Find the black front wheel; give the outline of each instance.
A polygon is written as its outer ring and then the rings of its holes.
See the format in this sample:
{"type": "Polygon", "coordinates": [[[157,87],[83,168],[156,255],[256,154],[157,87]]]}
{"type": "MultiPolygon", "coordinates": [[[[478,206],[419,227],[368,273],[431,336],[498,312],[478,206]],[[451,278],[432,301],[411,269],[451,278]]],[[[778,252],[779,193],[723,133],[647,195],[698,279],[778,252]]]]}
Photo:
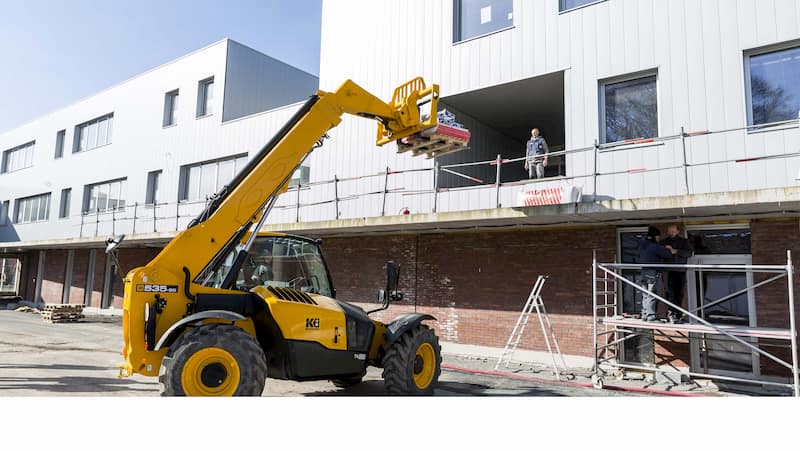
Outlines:
{"type": "Polygon", "coordinates": [[[407,332],[394,342],[387,351],[382,362],[384,370],[382,374],[387,392],[391,394],[404,395],[432,395],[441,373],[441,349],[437,337],[431,328],[425,325],[420,325],[407,332]]]}
{"type": "Polygon", "coordinates": [[[159,376],[159,380],[162,396],[260,396],[264,390],[267,373],[266,357],[258,342],[242,329],[231,325],[221,324],[211,324],[195,328],[186,333],[175,342],[162,361],[159,376]]]}

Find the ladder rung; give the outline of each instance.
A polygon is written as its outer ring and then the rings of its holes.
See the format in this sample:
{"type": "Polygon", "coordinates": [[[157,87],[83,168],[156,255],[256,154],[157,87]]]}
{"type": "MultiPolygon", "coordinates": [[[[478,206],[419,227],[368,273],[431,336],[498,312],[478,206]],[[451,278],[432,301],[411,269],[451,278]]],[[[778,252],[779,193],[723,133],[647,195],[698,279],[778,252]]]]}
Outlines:
{"type": "Polygon", "coordinates": [[[612,290],[610,291],[597,291],[596,294],[601,295],[607,295],[616,294],[617,292],[612,290]]]}
{"type": "Polygon", "coordinates": [[[597,307],[598,309],[605,308],[612,308],[617,306],[617,304],[604,304],[602,305],[598,305],[597,307]]]}

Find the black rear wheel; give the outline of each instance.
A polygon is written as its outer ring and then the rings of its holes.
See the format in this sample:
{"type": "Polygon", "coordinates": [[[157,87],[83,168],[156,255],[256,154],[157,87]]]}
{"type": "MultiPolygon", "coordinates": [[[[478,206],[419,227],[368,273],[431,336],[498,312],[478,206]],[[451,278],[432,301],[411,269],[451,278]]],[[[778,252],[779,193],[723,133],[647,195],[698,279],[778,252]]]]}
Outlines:
{"type": "Polygon", "coordinates": [[[420,325],[403,335],[388,349],[383,359],[383,376],[386,389],[390,394],[407,395],[432,395],[441,372],[441,350],[437,337],[427,325],[420,325]]]}
{"type": "Polygon", "coordinates": [[[198,327],[187,332],[176,341],[163,359],[159,374],[159,380],[162,396],[260,396],[264,389],[267,373],[266,357],[258,342],[251,336],[240,328],[224,324],[211,324],[198,327]]]}

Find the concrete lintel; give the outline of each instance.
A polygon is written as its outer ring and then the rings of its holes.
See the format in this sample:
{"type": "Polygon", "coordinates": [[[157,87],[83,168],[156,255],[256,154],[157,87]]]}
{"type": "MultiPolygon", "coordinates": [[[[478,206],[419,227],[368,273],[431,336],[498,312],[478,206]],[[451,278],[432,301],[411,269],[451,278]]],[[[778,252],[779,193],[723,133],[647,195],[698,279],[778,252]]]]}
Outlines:
{"type": "Polygon", "coordinates": [[[472,228],[536,226],[568,226],[615,224],[625,221],[641,221],[671,219],[717,219],[724,218],[732,220],[766,215],[777,216],[793,215],[800,216],[800,187],[785,188],[618,200],[612,199],[546,206],[520,207],[365,218],[354,218],[334,220],[267,225],[261,230],[297,233],[332,234],[398,232],[407,232],[472,228]]]}
{"type": "MultiPolygon", "coordinates": [[[[0,252],[7,253],[19,252],[32,249],[51,249],[55,248],[64,249],[89,248],[105,248],[107,237],[84,237],[82,238],[72,238],[32,241],[25,241],[0,243],[0,252]]],[[[157,245],[163,245],[170,241],[177,233],[176,232],[149,233],[132,235],[127,235],[121,247],[126,247],[141,246],[150,244],[157,245]]]]}

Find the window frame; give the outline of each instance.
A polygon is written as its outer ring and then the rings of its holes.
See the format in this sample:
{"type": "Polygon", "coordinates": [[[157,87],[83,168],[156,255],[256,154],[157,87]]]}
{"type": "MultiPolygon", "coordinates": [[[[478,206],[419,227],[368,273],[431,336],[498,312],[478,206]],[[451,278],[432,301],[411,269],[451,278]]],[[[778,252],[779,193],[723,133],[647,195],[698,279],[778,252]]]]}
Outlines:
{"type": "Polygon", "coordinates": [[[59,208],[58,219],[65,219],[69,217],[70,209],[71,205],[72,187],[61,189],[60,203],[59,208]]]}
{"type": "Polygon", "coordinates": [[[147,181],[145,197],[145,206],[156,206],[158,203],[158,199],[160,180],[164,170],[155,170],[148,172],[147,177],[147,181]]]}
{"type": "Polygon", "coordinates": [[[234,163],[232,181],[236,176],[248,162],[248,154],[245,153],[184,165],[180,167],[178,198],[178,202],[199,202],[207,200],[190,196],[190,191],[202,191],[202,183],[203,175],[207,172],[203,169],[207,166],[214,165],[215,190],[211,194],[218,192],[224,185],[220,185],[219,177],[220,173],[219,168],[220,164],[229,161],[234,163]],[[194,173],[200,176],[193,190],[190,190],[192,182],[192,169],[197,169],[194,173]],[[243,159],[243,167],[238,167],[235,162],[240,159],[243,159]]]}
{"type": "MultiPolygon", "coordinates": [[[[214,85],[215,81],[215,76],[211,76],[198,81],[197,99],[196,112],[196,119],[212,116],[214,114],[213,105],[209,103],[208,94],[209,86],[214,85]],[[209,106],[211,106],[210,111],[209,110],[209,106]]],[[[212,90],[211,103],[214,99],[213,92],[212,90]]]]}
{"type": "Polygon", "coordinates": [[[106,114],[96,117],[88,121],[75,125],[73,136],[73,154],[85,152],[113,144],[112,138],[114,111],[106,114]],[[94,125],[94,147],[89,147],[89,136],[87,135],[85,140],[83,139],[84,135],[83,130],[87,130],[94,125]],[[101,121],[105,121],[106,139],[103,144],[99,144],[99,130],[101,121]],[[81,148],[82,144],[87,147],[81,148]]]}
{"type": "Polygon", "coordinates": [[[2,154],[0,164],[0,174],[12,173],[15,172],[32,167],[33,165],[34,154],[36,141],[33,140],[17,146],[3,151],[2,154]],[[13,169],[9,169],[11,157],[11,155],[21,151],[25,151],[22,158],[22,166],[13,169]],[[25,162],[29,160],[29,165],[25,162]]]}
{"type": "Polygon", "coordinates": [[[179,89],[175,89],[164,94],[164,105],[162,123],[162,128],[167,128],[175,126],[178,124],[177,116],[179,97],[179,89]]]}
{"type": "Polygon", "coordinates": [[[0,201],[0,226],[7,226],[10,221],[10,200],[6,200],[4,201],[0,201]]]}
{"type": "Polygon", "coordinates": [[[468,42],[488,36],[510,30],[515,28],[516,15],[514,11],[514,3],[512,0],[512,24],[499,29],[466,38],[462,38],[463,32],[462,27],[461,10],[462,12],[461,4],[462,0],[453,0],[452,43],[452,45],[456,45],[468,42]]]}
{"type": "Polygon", "coordinates": [[[644,138],[656,138],[661,136],[661,124],[660,91],[659,87],[660,83],[659,68],[654,68],[646,70],[598,80],[598,110],[599,126],[598,141],[600,145],[613,143],[611,142],[606,142],[606,96],[605,87],[607,86],[646,78],[655,77],[656,105],[656,136],[644,138]]]}
{"type": "Polygon", "coordinates": [[[51,192],[34,195],[15,199],[15,208],[12,222],[15,224],[28,224],[42,222],[46,222],[49,220],[49,216],[51,204],[51,192]],[[20,221],[20,214],[25,215],[25,208],[33,206],[32,200],[37,198],[36,209],[37,220],[31,220],[33,214],[33,210],[31,207],[28,211],[30,214],[29,219],[20,221]],[[39,212],[41,212],[41,203],[42,199],[46,199],[45,213],[44,218],[39,218],[39,212]]]}
{"type": "Polygon", "coordinates": [[[609,0],[591,0],[584,4],[570,8],[564,9],[562,5],[565,0],[559,0],[559,14],[563,14],[589,7],[601,3],[608,1],[609,0]]]}
{"type": "Polygon", "coordinates": [[[84,215],[95,213],[102,213],[112,211],[123,211],[127,203],[123,198],[123,191],[127,191],[127,177],[118,178],[84,185],[83,202],[81,208],[81,214],[84,215]],[[117,203],[112,209],[109,206],[112,195],[112,185],[119,184],[115,193],[118,195],[117,203]],[[105,208],[99,209],[98,202],[101,193],[106,195],[105,208]],[[95,209],[88,208],[90,207],[92,198],[95,198],[95,209]],[[97,193],[96,198],[92,193],[95,188],[97,188],[97,193]],[[101,191],[101,188],[106,188],[106,191],[101,191]]]}
{"type": "MultiPolygon", "coordinates": [[[[754,124],[752,98],[752,87],[750,58],[788,50],[800,49],[800,41],[793,40],[750,49],[742,51],[742,61],[743,65],[745,96],[744,100],[745,118],[749,133],[764,131],[765,129],[770,130],[775,127],[782,128],[781,123],[770,125],[772,123],[758,124],[754,124]]],[[[798,111],[798,117],[785,121],[800,120],[800,111],[798,111]]]]}
{"type": "Polygon", "coordinates": [[[63,154],[66,138],[66,128],[57,132],[56,137],[55,150],[54,155],[54,159],[59,159],[63,158],[63,154]]]}

